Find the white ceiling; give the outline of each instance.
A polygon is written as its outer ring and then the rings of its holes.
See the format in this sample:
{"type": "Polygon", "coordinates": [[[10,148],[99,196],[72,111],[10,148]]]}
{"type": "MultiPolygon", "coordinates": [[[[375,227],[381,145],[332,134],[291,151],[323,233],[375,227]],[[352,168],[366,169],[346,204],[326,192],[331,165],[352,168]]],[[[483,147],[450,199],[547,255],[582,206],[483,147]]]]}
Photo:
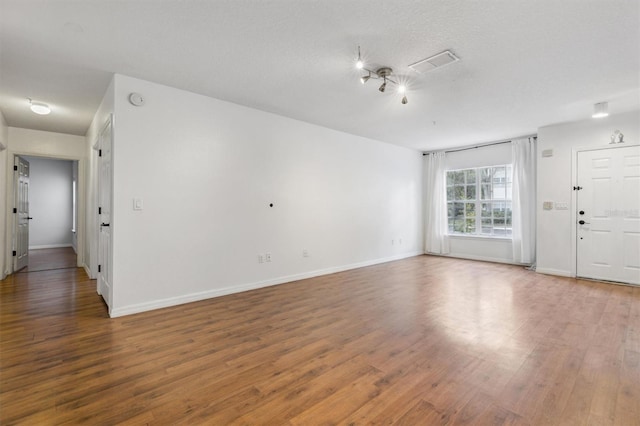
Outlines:
{"type": "Polygon", "coordinates": [[[366,137],[422,150],[430,150],[499,140],[536,133],[539,126],[588,118],[595,102],[608,101],[611,113],[640,109],[640,2],[636,0],[518,0],[507,1],[429,0],[220,0],[198,1],[179,0],[145,1],[0,0],[0,108],[10,126],[84,135],[114,72],[179,88],[366,137]],[[378,81],[360,85],[354,63],[358,44],[370,66],[387,65],[409,82],[408,105],[401,105],[397,94],[377,92],[378,81]],[[415,74],[407,65],[447,49],[452,50],[462,61],[423,75],[415,74]],[[37,116],[29,111],[27,97],[50,104],[54,111],[48,116],[37,116]]]}

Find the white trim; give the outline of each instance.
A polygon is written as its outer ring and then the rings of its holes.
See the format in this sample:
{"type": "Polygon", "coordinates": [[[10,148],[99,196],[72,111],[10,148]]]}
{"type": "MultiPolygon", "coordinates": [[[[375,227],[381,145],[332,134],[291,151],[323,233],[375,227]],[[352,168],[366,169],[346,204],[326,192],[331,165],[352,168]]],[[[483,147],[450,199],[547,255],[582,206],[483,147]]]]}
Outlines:
{"type": "Polygon", "coordinates": [[[566,277],[575,278],[575,273],[574,273],[570,271],[561,270],[550,268],[544,268],[536,267],[536,272],[539,273],[549,275],[561,276],[566,277]]]}
{"type": "Polygon", "coordinates": [[[480,261],[496,263],[508,264],[520,266],[530,266],[527,264],[514,263],[513,261],[502,258],[487,257],[485,256],[454,254],[450,253],[441,255],[442,254],[426,253],[425,254],[433,256],[438,256],[454,258],[468,260],[480,261]]]}
{"type": "Polygon", "coordinates": [[[333,267],[276,278],[257,282],[231,286],[169,298],[162,299],[136,304],[111,309],[109,315],[113,318],[147,311],[189,303],[203,300],[257,289],[330,274],[388,262],[421,255],[421,252],[411,252],[385,258],[370,260],[341,266],[333,267]]]}
{"type": "Polygon", "coordinates": [[[57,244],[39,245],[29,246],[29,250],[47,249],[54,248],[60,248],[73,247],[71,243],[66,243],[62,244],[57,244]]]}

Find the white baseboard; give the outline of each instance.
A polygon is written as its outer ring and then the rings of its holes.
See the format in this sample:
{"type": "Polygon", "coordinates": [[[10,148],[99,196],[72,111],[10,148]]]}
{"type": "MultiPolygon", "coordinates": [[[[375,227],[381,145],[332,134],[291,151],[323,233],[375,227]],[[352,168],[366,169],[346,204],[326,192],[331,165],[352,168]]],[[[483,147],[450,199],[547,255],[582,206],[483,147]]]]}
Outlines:
{"type": "Polygon", "coordinates": [[[246,284],[231,286],[169,298],[155,300],[147,302],[115,308],[110,311],[110,316],[113,318],[183,304],[257,289],[315,277],[388,262],[416,256],[424,254],[421,252],[412,252],[385,258],[372,260],[307,272],[246,284]]]}
{"type": "Polygon", "coordinates": [[[550,268],[542,268],[538,266],[536,268],[536,272],[548,275],[553,275],[557,276],[570,277],[572,278],[575,277],[573,273],[571,271],[561,270],[550,268]]]}
{"type": "Polygon", "coordinates": [[[445,254],[435,254],[426,252],[425,254],[435,256],[439,256],[455,258],[469,260],[483,261],[487,262],[508,264],[517,265],[527,266],[527,264],[523,264],[514,262],[510,259],[499,258],[480,256],[475,255],[459,254],[451,254],[453,253],[445,254]]]}
{"type": "Polygon", "coordinates": [[[39,245],[29,246],[29,250],[47,249],[54,248],[61,248],[72,247],[72,244],[68,243],[66,244],[57,244],[43,245],[39,245]]]}

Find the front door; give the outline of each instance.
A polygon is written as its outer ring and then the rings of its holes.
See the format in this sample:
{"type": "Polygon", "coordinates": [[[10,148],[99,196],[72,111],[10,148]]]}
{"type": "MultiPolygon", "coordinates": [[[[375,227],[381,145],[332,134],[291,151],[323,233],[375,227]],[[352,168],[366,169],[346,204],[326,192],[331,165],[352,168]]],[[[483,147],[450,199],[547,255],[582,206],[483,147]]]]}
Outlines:
{"type": "Polygon", "coordinates": [[[14,246],[14,272],[28,266],[29,242],[29,206],[29,162],[21,157],[16,156],[14,160],[14,183],[14,193],[15,222],[15,229],[13,242],[14,246]]]}
{"type": "Polygon", "coordinates": [[[582,277],[635,284],[640,284],[640,146],[623,146],[595,150],[578,152],[577,163],[577,210],[576,219],[577,233],[577,276],[582,277]]]}

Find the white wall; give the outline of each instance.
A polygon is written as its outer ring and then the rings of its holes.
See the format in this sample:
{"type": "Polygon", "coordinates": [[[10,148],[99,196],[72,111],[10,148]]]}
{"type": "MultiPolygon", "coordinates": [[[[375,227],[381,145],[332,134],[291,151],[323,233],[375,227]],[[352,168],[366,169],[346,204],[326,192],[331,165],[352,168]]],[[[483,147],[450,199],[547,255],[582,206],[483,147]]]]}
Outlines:
{"type": "Polygon", "coordinates": [[[575,255],[573,251],[575,242],[572,238],[572,229],[575,225],[575,217],[574,198],[572,189],[575,172],[572,168],[573,150],[582,147],[608,146],[611,134],[616,130],[621,130],[628,144],[640,142],[640,110],[598,119],[590,119],[578,122],[554,125],[540,128],[538,136],[537,196],[537,272],[568,276],[575,276],[575,255]],[[541,204],[545,201],[568,203],[570,207],[568,210],[543,210],[541,204]],[[553,157],[542,157],[540,153],[549,149],[553,150],[553,157]]]}
{"type": "Polygon", "coordinates": [[[422,159],[418,152],[136,79],[115,75],[115,86],[113,245],[113,305],[110,313],[115,316],[244,290],[330,272],[419,254],[422,246],[422,159]],[[148,101],[144,107],[134,107],[126,101],[130,92],[140,92],[148,101]],[[273,262],[258,264],[258,254],[271,253],[273,262]],[[133,211],[133,198],[143,199],[144,211],[133,211]],[[302,257],[303,250],[308,250],[309,257],[302,257]]]}
{"type": "Polygon", "coordinates": [[[2,208],[0,208],[0,280],[5,278],[8,271],[6,267],[6,254],[7,246],[4,242],[8,239],[7,236],[11,234],[7,232],[6,220],[10,207],[6,202],[6,184],[5,180],[7,175],[7,148],[9,144],[8,141],[8,126],[2,113],[0,110],[0,203],[2,204],[2,208]]]}
{"type": "Polygon", "coordinates": [[[72,247],[72,161],[29,156],[22,156],[30,163],[29,196],[29,216],[33,218],[29,224],[29,249],[64,247],[72,247]]]}
{"type": "MultiPolygon", "coordinates": [[[[496,262],[513,263],[512,246],[511,239],[485,237],[475,236],[453,235],[449,237],[450,251],[447,256],[496,262]]],[[[511,143],[506,143],[488,146],[446,153],[446,170],[452,170],[510,164],[512,160],[511,143]]]]}
{"type": "MultiPolygon", "coordinates": [[[[13,208],[13,160],[15,155],[28,155],[49,157],[79,161],[79,176],[83,175],[85,166],[86,142],[84,137],[80,136],[18,128],[8,127],[8,147],[5,162],[6,172],[0,176],[0,185],[6,188],[5,198],[7,209],[13,208]]],[[[7,231],[7,238],[5,238],[5,269],[10,273],[14,269],[11,255],[12,237],[12,215],[6,217],[7,231]]],[[[79,204],[84,206],[84,180],[79,180],[79,204]]],[[[79,232],[78,239],[79,251],[83,252],[84,236],[79,232]]],[[[84,227],[84,209],[80,209],[78,218],[80,226],[84,227]]],[[[78,264],[83,265],[83,257],[79,252],[78,257],[78,264]]]]}
{"type": "Polygon", "coordinates": [[[95,147],[99,134],[110,116],[114,111],[114,81],[113,78],[107,89],[100,105],[85,136],[85,155],[87,159],[87,169],[84,175],[87,183],[86,188],[86,201],[84,205],[84,209],[86,213],[86,221],[83,229],[86,236],[87,243],[84,247],[83,253],[85,268],[89,276],[94,280],[97,276],[98,225],[97,204],[98,164],[98,153],[95,147]]]}

